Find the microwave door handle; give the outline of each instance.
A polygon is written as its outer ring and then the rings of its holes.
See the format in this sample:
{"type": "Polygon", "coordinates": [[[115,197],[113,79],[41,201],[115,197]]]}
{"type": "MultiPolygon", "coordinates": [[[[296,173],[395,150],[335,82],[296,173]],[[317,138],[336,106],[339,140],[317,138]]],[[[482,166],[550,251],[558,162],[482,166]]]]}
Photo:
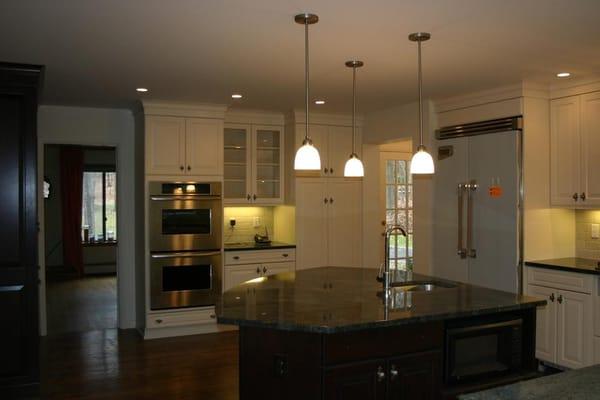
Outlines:
{"type": "Polygon", "coordinates": [[[205,257],[221,255],[221,251],[210,251],[206,252],[186,252],[164,253],[159,253],[151,254],[151,258],[157,259],[161,259],[180,258],[205,257]]]}
{"type": "Polygon", "coordinates": [[[219,200],[222,198],[219,196],[152,196],[149,198],[153,201],[163,201],[186,200],[200,200],[198,201],[207,200],[219,200]]]}
{"type": "Polygon", "coordinates": [[[466,184],[462,183],[459,183],[457,188],[458,206],[458,221],[457,244],[457,253],[460,257],[462,259],[466,258],[466,250],[463,246],[463,212],[464,196],[464,192],[466,184]]]}

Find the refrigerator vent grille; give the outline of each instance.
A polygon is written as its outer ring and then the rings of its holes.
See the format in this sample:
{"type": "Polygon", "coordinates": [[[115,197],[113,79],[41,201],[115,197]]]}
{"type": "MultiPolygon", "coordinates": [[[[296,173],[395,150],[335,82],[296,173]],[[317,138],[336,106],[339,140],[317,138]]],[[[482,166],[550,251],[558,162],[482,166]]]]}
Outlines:
{"type": "Polygon", "coordinates": [[[511,117],[477,122],[451,126],[443,127],[437,130],[436,131],[436,137],[440,140],[461,137],[495,133],[500,132],[519,130],[522,130],[522,116],[514,116],[516,117],[511,117]]]}

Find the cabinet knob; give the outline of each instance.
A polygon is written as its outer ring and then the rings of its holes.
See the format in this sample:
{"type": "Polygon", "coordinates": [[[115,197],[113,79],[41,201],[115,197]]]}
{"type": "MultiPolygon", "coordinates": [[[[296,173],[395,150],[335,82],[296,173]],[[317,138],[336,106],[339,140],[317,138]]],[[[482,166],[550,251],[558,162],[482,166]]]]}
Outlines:
{"type": "Polygon", "coordinates": [[[215,314],[211,314],[210,317],[211,319],[215,319],[216,317],[216,315],[215,314]]]}
{"type": "Polygon", "coordinates": [[[184,170],[184,166],[182,164],[180,167],[181,172],[182,171],[184,170]]]}
{"type": "Polygon", "coordinates": [[[329,171],[330,174],[333,174],[334,171],[333,168],[330,168],[329,171]]]}
{"type": "Polygon", "coordinates": [[[263,266],[263,273],[266,273],[267,272],[267,268],[263,266]]]}
{"type": "Polygon", "coordinates": [[[257,267],[256,272],[258,274],[260,274],[260,267],[257,267]]]}
{"type": "Polygon", "coordinates": [[[384,373],[383,367],[379,366],[377,370],[376,377],[377,375],[377,381],[380,382],[384,381],[385,379],[385,371],[384,373]]]}
{"type": "Polygon", "coordinates": [[[324,203],[327,204],[328,203],[328,199],[326,198],[324,198],[324,203]]]}
{"type": "Polygon", "coordinates": [[[563,296],[561,295],[559,295],[557,300],[559,304],[562,304],[563,300],[563,296]]]}
{"type": "Polygon", "coordinates": [[[253,196],[253,200],[256,200],[257,199],[257,195],[255,193],[253,196]]]}
{"type": "Polygon", "coordinates": [[[330,201],[330,203],[333,204],[334,200],[331,196],[330,201]]]}
{"type": "Polygon", "coordinates": [[[586,196],[585,192],[582,192],[580,196],[581,200],[584,201],[586,200],[586,196]]]}
{"type": "Polygon", "coordinates": [[[251,195],[249,194],[247,194],[247,200],[249,201],[251,199],[251,195]]]}
{"type": "Polygon", "coordinates": [[[390,378],[391,380],[395,380],[399,373],[395,365],[392,365],[390,371],[390,378]]]}
{"type": "Polygon", "coordinates": [[[552,302],[556,301],[555,300],[555,296],[553,292],[549,297],[549,300],[552,302]]]}
{"type": "Polygon", "coordinates": [[[579,196],[578,193],[574,193],[572,197],[575,201],[577,201],[579,196]]]}
{"type": "Polygon", "coordinates": [[[323,170],[325,174],[327,173],[328,169],[327,168],[323,168],[325,169],[323,170]]]}
{"type": "Polygon", "coordinates": [[[188,172],[189,171],[191,170],[191,166],[188,165],[187,168],[188,172]]]}

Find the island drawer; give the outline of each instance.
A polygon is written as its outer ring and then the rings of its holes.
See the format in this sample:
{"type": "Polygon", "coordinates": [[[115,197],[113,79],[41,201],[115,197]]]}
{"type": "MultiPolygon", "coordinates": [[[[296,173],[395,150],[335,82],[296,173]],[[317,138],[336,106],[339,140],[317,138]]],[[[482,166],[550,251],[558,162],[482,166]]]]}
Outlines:
{"type": "Polygon", "coordinates": [[[591,293],[592,291],[594,276],[585,274],[531,267],[527,267],[527,283],[534,285],[559,289],[563,289],[583,293],[591,293]]]}
{"type": "Polygon", "coordinates": [[[240,251],[229,251],[225,252],[225,265],[249,264],[258,263],[293,261],[295,260],[295,249],[290,248],[288,249],[279,249],[240,251]]]}
{"type": "Polygon", "coordinates": [[[324,335],[323,344],[323,360],[325,365],[329,365],[361,360],[387,357],[418,352],[443,347],[444,339],[444,326],[442,322],[429,322],[383,328],[367,329],[358,331],[330,334],[324,335]]]}

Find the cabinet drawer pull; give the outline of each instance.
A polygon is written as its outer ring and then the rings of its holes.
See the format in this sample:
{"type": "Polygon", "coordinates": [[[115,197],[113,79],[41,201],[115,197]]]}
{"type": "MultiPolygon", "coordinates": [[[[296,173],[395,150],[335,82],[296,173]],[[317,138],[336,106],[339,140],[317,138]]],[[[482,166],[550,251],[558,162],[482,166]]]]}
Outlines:
{"type": "Polygon", "coordinates": [[[559,304],[562,304],[563,300],[563,296],[561,295],[559,295],[557,300],[559,304]]]}
{"type": "Polygon", "coordinates": [[[266,273],[267,272],[267,268],[265,267],[263,267],[263,273],[266,273]]]}
{"type": "Polygon", "coordinates": [[[572,197],[574,200],[574,201],[578,201],[579,196],[578,193],[574,193],[572,197]]]}
{"type": "Polygon", "coordinates": [[[162,319],[156,319],[156,323],[160,324],[164,321],[162,319]]]}
{"type": "Polygon", "coordinates": [[[257,267],[256,272],[258,274],[260,274],[260,267],[257,267]]]}
{"type": "Polygon", "coordinates": [[[553,292],[549,297],[549,300],[552,302],[556,301],[555,300],[555,296],[553,292]]]}
{"type": "Polygon", "coordinates": [[[584,201],[586,200],[586,196],[585,192],[582,192],[580,196],[581,200],[584,201]]]}
{"type": "Polygon", "coordinates": [[[234,261],[235,260],[239,260],[240,257],[238,256],[233,256],[234,261]]]}
{"type": "Polygon", "coordinates": [[[285,253],[281,255],[284,257],[288,257],[290,255],[286,253],[285,253]]]}
{"type": "Polygon", "coordinates": [[[256,200],[257,199],[257,195],[255,193],[253,196],[253,200],[256,200]]]}
{"type": "Polygon", "coordinates": [[[215,319],[216,317],[216,315],[215,314],[211,314],[210,317],[211,319],[215,319]]]}
{"type": "Polygon", "coordinates": [[[251,199],[251,195],[249,194],[247,194],[247,200],[249,201],[251,199]]]}
{"type": "Polygon", "coordinates": [[[383,371],[383,367],[379,366],[377,370],[376,377],[377,375],[377,381],[380,382],[384,381],[385,379],[385,372],[383,371]]]}

